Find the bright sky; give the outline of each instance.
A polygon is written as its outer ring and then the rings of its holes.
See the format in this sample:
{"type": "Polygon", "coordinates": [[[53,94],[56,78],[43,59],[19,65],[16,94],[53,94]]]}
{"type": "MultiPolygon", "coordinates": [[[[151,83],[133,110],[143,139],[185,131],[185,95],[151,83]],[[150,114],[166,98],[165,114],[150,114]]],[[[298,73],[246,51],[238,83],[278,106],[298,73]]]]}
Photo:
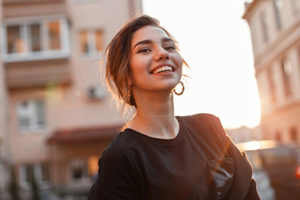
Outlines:
{"type": "Polygon", "coordinates": [[[179,43],[182,57],[188,62],[190,69],[184,72],[192,78],[187,79],[186,89],[183,95],[175,98],[175,115],[186,115],[198,113],[211,113],[217,115],[221,120],[225,128],[235,128],[243,125],[251,127],[258,125],[260,118],[260,106],[253,64],[253,59],[251,41],[249,29],[247,23],[241,17],[244,11],[244,0],[188,0],[184,1],[180,0],[143,0],[143,7],[144,13],[148,14],[160,20],[161,24],[174,36],[179,43]]]}

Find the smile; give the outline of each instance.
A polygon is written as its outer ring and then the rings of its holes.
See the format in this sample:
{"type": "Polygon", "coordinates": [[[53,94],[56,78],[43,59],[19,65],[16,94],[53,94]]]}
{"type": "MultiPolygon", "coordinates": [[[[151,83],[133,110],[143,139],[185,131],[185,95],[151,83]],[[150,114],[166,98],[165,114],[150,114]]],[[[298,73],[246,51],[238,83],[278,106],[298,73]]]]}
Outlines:
{"type": "Polygon", "coordinates": [[[155,74],[166,71],[172,72],[173,71],[172,67],[168,66],[165,66],[161,67],[153,71],[153,74],[155,74]]]}

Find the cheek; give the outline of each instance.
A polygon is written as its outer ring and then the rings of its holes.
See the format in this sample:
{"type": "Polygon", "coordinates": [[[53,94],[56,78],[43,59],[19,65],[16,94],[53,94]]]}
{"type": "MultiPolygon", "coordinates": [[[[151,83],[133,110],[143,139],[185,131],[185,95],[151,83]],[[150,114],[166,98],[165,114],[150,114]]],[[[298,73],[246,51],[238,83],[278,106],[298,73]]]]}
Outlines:
{"type": "Polygon", "coordinates": [[[133,76],[134,76],[139,73],[140,73],[141,67],[140,63],[138,62],[131,62],[130,65],[130,69],[133,76]]]}
{"type": "Polygon", "coordinates": [[[132,56],[134,57],[131,57],[129,64],[130,64],[130,70],[132,74],[135,74],[137,70],[139,67],[138,68],[139,63],[138,58],[137,60],[136,56],[132,56]]]}
{"type": "Polygon", "coordinates": [[[141,56],[133,56],[131,60],[130,58],[130,64],[131,70],[133,74],[142,73],[144,73],[147,68],[148,64],[149,64],[146,58],[141,56]]]}
{"type": "Polygon", "coordinates": [[[141,57],[136,56],[131,58],[129,63],[130,65],[130,75],[132,84],[136,84],[136,82],[140,82],[141,77],[142,79],[145,78],[146,69],[145,65],[146,66],[145,60],[140,58],[141,57]]]}

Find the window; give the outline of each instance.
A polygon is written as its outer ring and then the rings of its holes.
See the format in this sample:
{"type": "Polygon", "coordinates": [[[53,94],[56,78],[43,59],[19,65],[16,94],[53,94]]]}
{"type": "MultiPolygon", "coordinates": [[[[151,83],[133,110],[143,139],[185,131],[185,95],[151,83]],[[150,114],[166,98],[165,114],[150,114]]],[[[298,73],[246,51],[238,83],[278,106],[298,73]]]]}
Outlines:
{"type": "Polygon", "coordinates": [[[268,30],[266,17],[265,13],[262,12],[260,15],[260,21],[262,32],[264,42],[267,42],[269,38],[268,35],[268,30]]]}
{"type": "Polygon", "coordinates": [[[15,23],[7,23],[4,27],[4,39],[6,39],[6,45],[4,45],[4,59],[6,62],[22,60],[36,60],[54,58],[58,57],[65,56],[69,53],[68,25],[66,19],[60,19],[58,20],[52,20],[21,22],[19,24],[15,23]]]}
{"type": "Polygon", "coordinates": [[[45,109],[44,102],[41,100],[29,100],[21,102],[17,105],[17,111],[19,130],[22,131],[33,131],[40,130],[44,129],[46,124],[45,119],[45,109]]]}
{"type": "Polygon", "coordinates": [[[24,40],[21,34],[21,30],[22,30],[20,26],[18,25],[15,25],[7,27],[7,52],[10,53],[22,53],[25,51],[24,46],[24,40]]]}
{"type": "Polygon", "coordinates": [[[70,162],[70,166],[71,180],[74,181],[80,181],[85,178],[88,178],[88,170],[87,163],[85,159],[77,158],[78,159],[74,159],[70,162]]]}
{"type": "Polygon", "coordinates": [[[85,53],[84,54],[89,52],[89,46],[88,37],[88,33],[85,31],[81,31],[80,34],[80,44],[81,50],[80,48],[81,53],[85,53]]]}
{"type": "Polygon", "coordinates": [[[98,55],[102,52],[104,48],[103,31],[101,30],[83,30],[79,33],[80,41],[80,51],[83,55],[88,56],[93,56],[98,55]]]}
{"type": "Polygon", "coordinates": [[[276,101],[276,93],[274,81],[273,76],[273,72],[272,70],[274,69],[270,68],[269,68],[267,72],[267,76],[269,89],[269,97],[272,103],[275,103],[276,101]]]}
{"type": "Polygon", "coordinates": [[[49,172],[48,163],[42,162],[44,163],[28,164],[24,164],[20,166],[20,185],[24,187],[30,187],[34,178],[36,182],[40,185],[45,185],[49,183],[50,177],[49,172]]]}
{"type": "Polygon", "coordinates": [[[90,156],[87,161],[88,167],[88,172],[89,176],[97,176],[98,170],[98,156],[90,156]]]}
{"type": "Polygon", "coordinates": [[[60,23],[56,21],[57,22],[52,22],[48,23],[48,27],[47,27],[49,38],[48,36],[49,48],[51,50],[57,50],[61,48],[60,39],[60,23]]]}
{"type": "Polygon", "coordinates": [[[287,58],[284,58],[281,62],[281,71],[283,83],[284,91],[285,96],[288,97],[292,94],[291,87],[291,80],[292,70],[292,66],[290,62],[287,58]]]}
{"type": "Polygon", "coordinates": [[[281,16],[282,0],[273,0],[273,5],[275,17],[276,25],[277,30],[280,30],[282,27],[281,16]]]}
{"type": "Polygon", "coordinates": [[[96,50],[97,52],[101,52],[104,48],[103,36],[103,32],[100,30],[96,30],[95,32],[96,42],[95,40],[96,44],[96,50]]]}
{"type": "Polygon", "coordinates": [[[41,183],[48,183],[50,181],[49,164],[44,162],[45,163],[39,163],[41,164],[37,165],[37,169],[38,179],[41,183]]]}
{"type": "Polygon", "coordinates": [[[91,156],[87,158],[76,158],[70,161],[70,176],[71,180],[75,182],[79,182],[83,180],[90,179],[90,177],[94,178],[97,176],[98,172],[98,156],[91,156]]]}
{"type": "Polygon", "coordinates": [[[38,52],[42,50],[41,39],[41,28],[40,24],[31,24],[30,27],[30,37],[31,41],[30,45],[31,49],[29,49],[33,52],[38,52]]]}
{"type": "Polygon", "coordinates": [[[36,178],[34,175],[34,172],[33,165],[25,165],[23,166],[24,174],[24,182],[29,185],[32,181],[33,178],[37,179],[36,178]]]}

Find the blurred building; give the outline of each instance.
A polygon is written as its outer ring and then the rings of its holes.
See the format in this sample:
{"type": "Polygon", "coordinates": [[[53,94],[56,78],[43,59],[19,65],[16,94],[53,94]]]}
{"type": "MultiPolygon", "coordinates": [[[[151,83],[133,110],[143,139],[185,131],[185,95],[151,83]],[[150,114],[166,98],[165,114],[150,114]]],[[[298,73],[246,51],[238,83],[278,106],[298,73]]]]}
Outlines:
{"type": "MultiPolygon", "coordinates": [[[[6,94],[5,80],[4,71],[1,53],[1,48],[0,50],[0,195],[4,193],[6,184],[8,182],[8,178],[7,171],[8,173],[7,166],[7,161],[8,157],[7,153],[7,143],[5,143],[6,137],[7,137],[6,132],[7,112],[6,107],[7,109],[6,102],[6,98],[7,98],[6,94]]],[[[1,4],[2,6],[2,0],[0,0],[0,13],[2,13],[2,9],[1,4]]],[[[0,14],[0,24],[2,24],[2,17],[0,14]]],[[[0,39],[0,45],[1,47],[2,42],[0,39]]],[[[0,37],[1,39],[1,30],[0,32],[0,37]]]]}
{"type": "MultiPolygon", "coordinates": [[[[121,116],[111,103],[111,98],[106,90],[103,78],[103,67],[100,62],[103,58],[103,51],[107,44],[123,23],[133,16],[142,12],[141,0],[0,0],[1,49],[0,62],[0,150],[1,157],[6,143],[5,151],[10,163],[14,164],[17,179],[22,191],[29,190],[33,175],[41,189],[53,187],[62,193],[86,192],[97,172],[97,161],[105,147],[118,132],[123,123],[121,116]]],[[[1,169],[0,165],[0,175],[2,180],[1,169]]]]}
{"type": "Polygon", "coordinates": [[[260,126],[254,127],[255,128],[251,128],[244,126],[240,126],[242,127],[230,129],[226,129],[227,134],[228,134],[233,141],[233,142],[237,144],[238,143],[248,142],[254,140],[260,140],[262,139],[261,134],[260,126]]]}
{"type": "Polygon", "coordinates": [[[254,0],[250,3],[246,3],[246,9],[243,18],[248,22],[251,32],[252,41],[256,75],[261,102],[261,109],[262,113],[261,120],[261,127],[264,138],[269,139],[274,139],[287,142],[292,141],[300,141],[300,0],[254,0]]]}

